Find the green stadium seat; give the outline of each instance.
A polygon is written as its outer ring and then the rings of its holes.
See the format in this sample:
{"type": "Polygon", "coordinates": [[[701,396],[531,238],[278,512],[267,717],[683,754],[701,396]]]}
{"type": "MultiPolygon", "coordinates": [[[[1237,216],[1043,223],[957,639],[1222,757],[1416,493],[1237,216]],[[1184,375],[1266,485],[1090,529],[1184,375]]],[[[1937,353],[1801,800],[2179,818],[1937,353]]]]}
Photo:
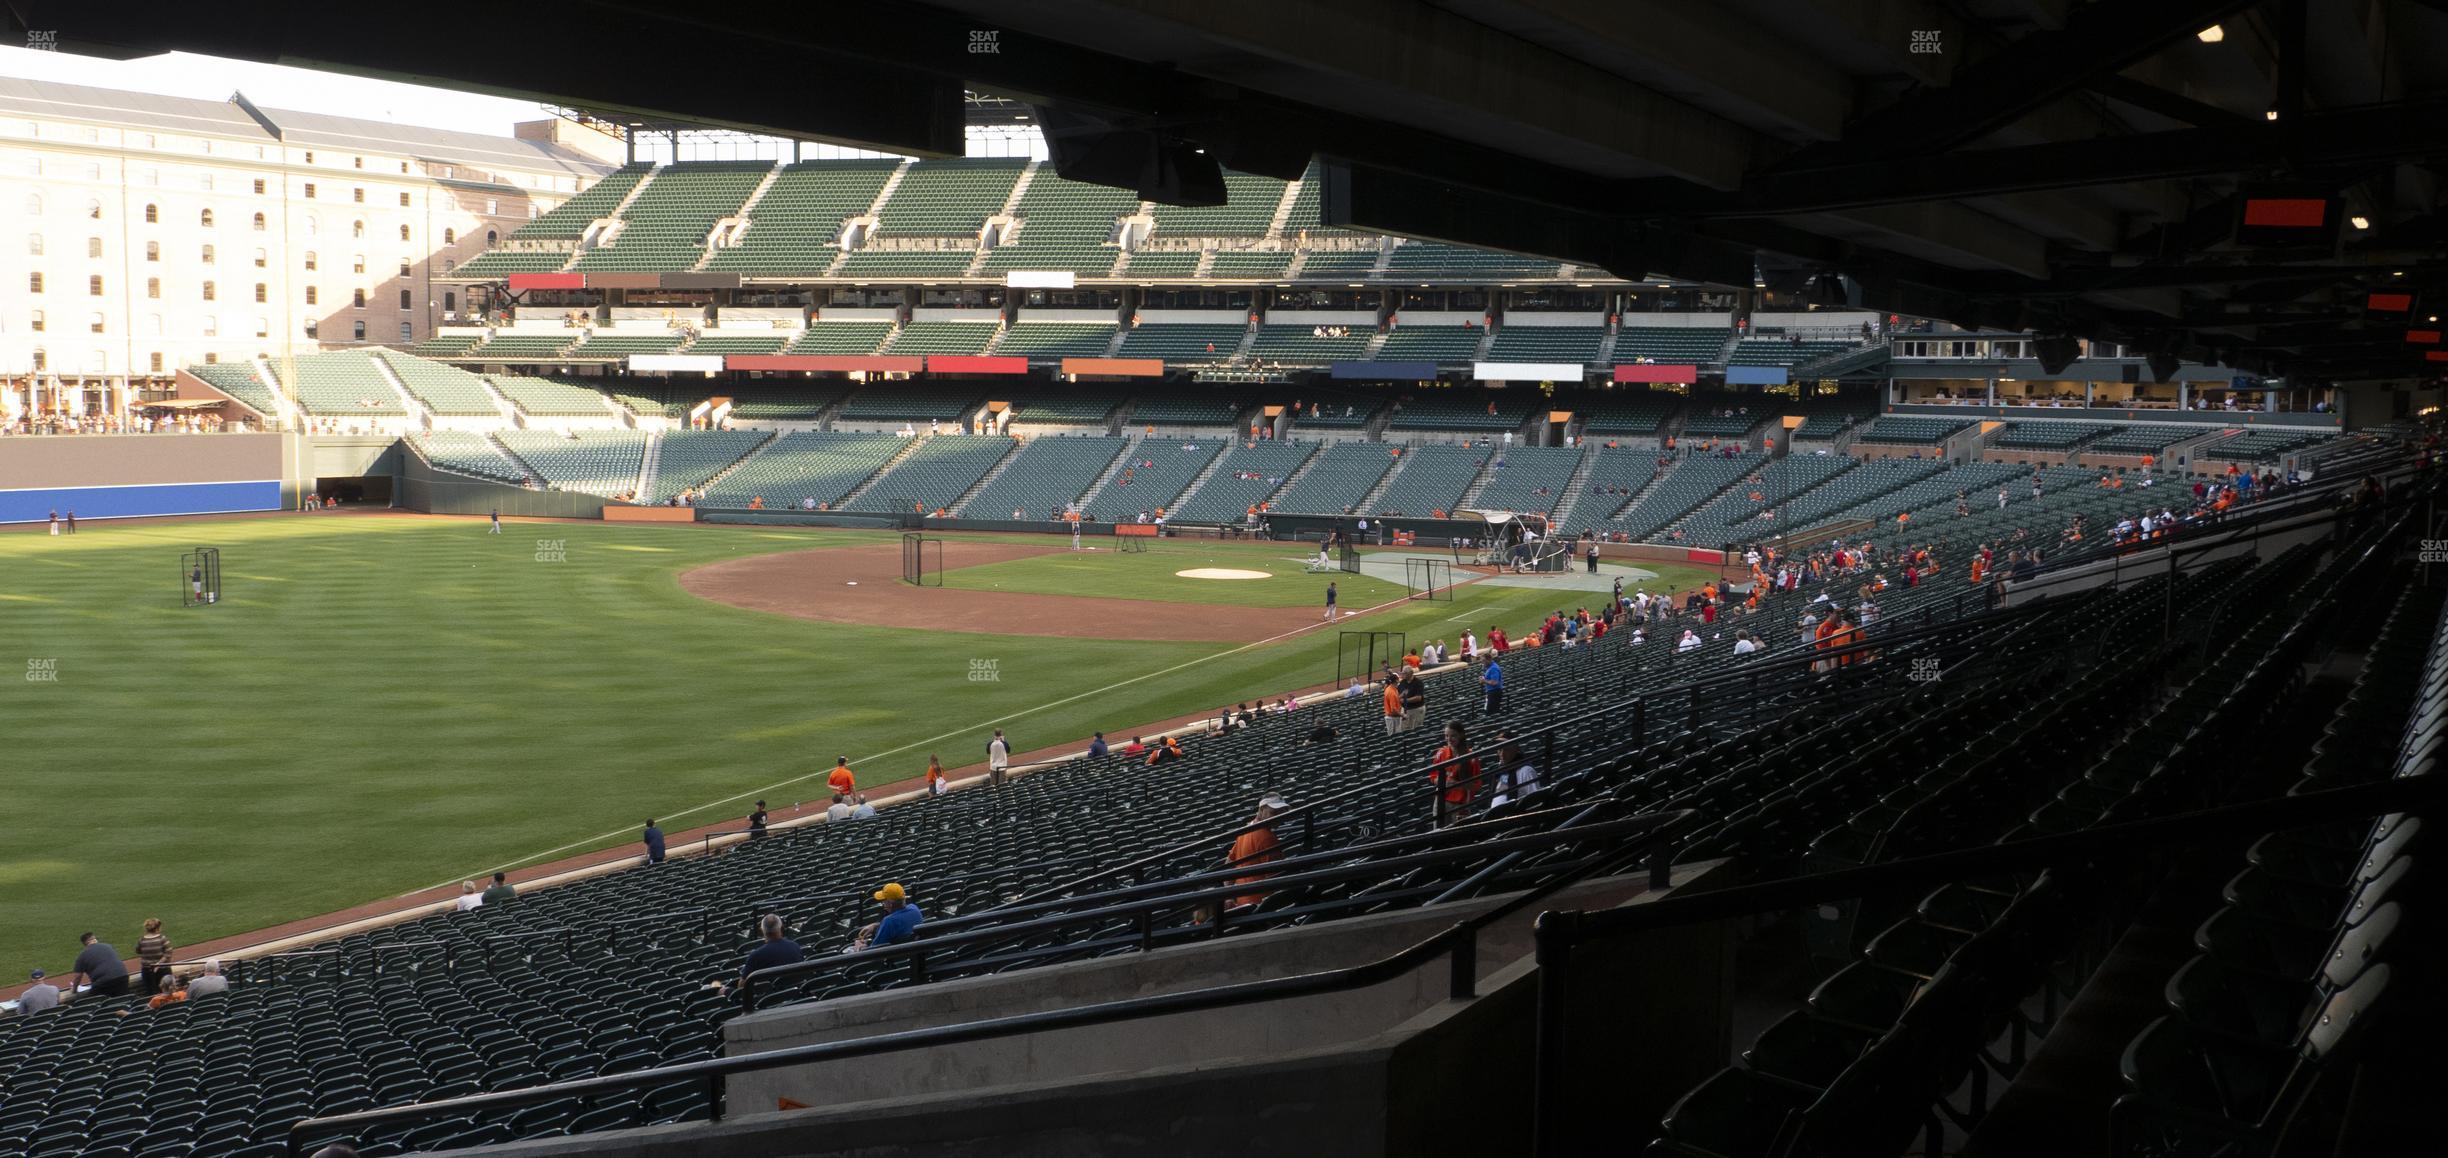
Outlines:
{"type": "Polygon", "coordinates": [[[1935,446],[1972,425],[1970,420],[1897,416],[1880,416],[1856,435],[1857,441],[1865,443],[1922,446],[1935,446]]]}
{"type": "Polygon", "coordinates": [[[373,355],[390,368],[410,394],[435,415],[492,417],[501,414],[482,378],[462,370],[389,350],[376,350],[373,355]]]}
{"type": "Polygon", "coordinates": [[[799,162],[783,166],[773,183],[749,210],[744,228],[727,245],[716,248],[706,269],[738,273],[746,277],[822,277],[841,254],[838,245],[847,219],[866,214],[900,162],[888,159],[843,159],[799,162]]]}
{"type": "Polygon", "coordinates": [[[956,513],[970,518],[1003,519],[1014,510],[1024,511],[1027,519],[1057,518],[1091,488],[1128,443],[1125,438],[1093,436],[1081,437],[1050,436],[1031,439],[1012,455],[1000,474],[977,491],[956,513]]]}
{"type": "Polygon", "coordinates": [[[1172,364],[1200,364],[1228,361],[1238,349],[1249,328],[1240,324],[1151,324],[1136,325],[1125,332],[1117,356],[1125,358],[1157,358],[1172,364]]]}
{"type": "Polygon", "coordinates": [[[1602,327],[1531,325],[1508,322],[1499,326],[1487,353],[1487,360],[1501,362],[1571,362],[1590,364],[1598,360],[1605,333],[1602,327]]]}
{"type": "Polygon", "coordinates": [[[1396,464],[1391,447],[1377,443],[1353,442],[1330,445],[1309,464],[1308,473],[1288,486],[1273,500],[1276,509],[1286,513],[1339,515],[1357,509],[1369,492],[1396,464]]]}
{"type": "Polygon", "coordinates": [[[912,321],[905,324],[886,345],[882,352],[888,355],[969,355],[983,353],[1002,330],[996,323],[933,321],[912,321]]]}
{"type": "Polygon", "coordinates": [[[555,489],[575,491],[607,498],[635,491],[643,465],[647,433],[633,430],[580,430],[566,436],[550,431],[515,429],[498,432],[495,439],[555,489]]]}
{"type": "Polygon", "coordinates": [[[660,434],[655,474],[649,491],[637,497],[639,502],[658,503],[699,487],[775,436],[769,432],[754,430],[681,430],[660,434]]]}
{"type": "Polygon", "coordinates": [[[607,416],[611,414],[602,391],[584,384],[547,378],[505,374],[490,375],[488,381],[523,413],[545,417],[607,416]]]}
{"type": "Polygon", "coordinates": [[[569,268],[579,272],[683,272],[695,268],[705,253],[706,242],[717,221],[737,215],[744,204],[775,169],[771,161],[702,161],[676,163],[659,167],[618,216],[623,227],[606,242],[580,252],[569,268]]]}
{"type": "Polygon", "coordinates": [[[302,409],[311,416],[336,418],[406,416],[399,394],[368,353],[361,351],[337,351],[270,360],[268,364],[302,409]]]}
{"type": "MultiPolygon", "coordinates": [[[[1019,444],[1007,437],[948,434],[924,439],[878,478],[866,492],[849,501],[846,509],[867,512],[928,512],[952,507],[1019,444]]],[[[984,518],[1008,517],[1008,511],[977,516],[984,518]]]]}
{"type": "Polygon", "coordinates": [[[523,225],[511,235],[514,239],[524,241],[578,241],[594,222],[610,214],[646,176],[654,168],[649,164],[640,163],[625,166],[608,175],[575,196],[523,225]]]}
{"type": "Polygon", "coordinates": [[[194,363],[186,371],[268,418],[276,418],[280,413],[280,406],[271,387],[261,378],[252,362],[194,363]]]}
{"type": "Polygon", "coordinates": [[[1440,510],[1449,514],[1457,508],[1464,493],[1477,478],[1490,453],[1465,446],[1439,444],[1408,448],[1400,462],[1400,471],[1364,513],[1391,516],[1429,517],[1440,510]]]}

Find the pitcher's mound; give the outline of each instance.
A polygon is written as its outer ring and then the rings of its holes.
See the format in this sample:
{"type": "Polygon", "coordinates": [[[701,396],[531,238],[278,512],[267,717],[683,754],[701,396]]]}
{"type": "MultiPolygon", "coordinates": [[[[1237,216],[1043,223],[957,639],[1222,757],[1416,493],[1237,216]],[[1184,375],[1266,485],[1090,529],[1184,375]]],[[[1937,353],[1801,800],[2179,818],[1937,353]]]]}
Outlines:
{"type": "Polygon", "coordinates": [[[1194,568],[1175,572],[1177,577],[1196,579],[1212,579],[1235,580],[1264,579],[1274,577],[1268,572],[1242,569],[1220,568],[1194,568]]]}

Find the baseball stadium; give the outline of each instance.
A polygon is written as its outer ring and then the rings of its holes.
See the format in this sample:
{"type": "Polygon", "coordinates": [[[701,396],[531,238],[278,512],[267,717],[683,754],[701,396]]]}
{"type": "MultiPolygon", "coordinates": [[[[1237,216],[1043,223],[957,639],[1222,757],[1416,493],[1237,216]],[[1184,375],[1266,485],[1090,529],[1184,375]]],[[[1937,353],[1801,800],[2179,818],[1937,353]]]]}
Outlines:
{"type": "Polygon", "coordinates": [[[252,20],[165,3],[8,3],[0,94],[0,496],[0,731],[9,752],[0,876],[0,1155],[1508,1156],[2158,1158],[2424,1153],[2442,1017],[2422,834],[2448,750],[2448,532],[2440,509],[2448,10],[2426,0],[1976,0],[1168,5],[1135,0],[893,1],[779,14],[581,1],[487,14],[482,31],[418,13],[376,38],[303,5],[252,20]],[[189,74],[265,88],[199,97],[189,74]]]}

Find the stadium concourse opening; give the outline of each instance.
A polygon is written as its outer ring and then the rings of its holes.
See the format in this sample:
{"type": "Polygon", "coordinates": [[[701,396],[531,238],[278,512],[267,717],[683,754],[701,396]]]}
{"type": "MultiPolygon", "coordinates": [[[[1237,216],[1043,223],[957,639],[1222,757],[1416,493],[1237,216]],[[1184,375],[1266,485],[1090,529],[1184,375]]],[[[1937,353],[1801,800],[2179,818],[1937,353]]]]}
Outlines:
{"type": "Polygon", "coordinates": [[[314,493],[326,504],[338,504],[345,507],[390,507],[393,503],[397,478],[391,474],[359,475],[315,478],[314,493]]]}

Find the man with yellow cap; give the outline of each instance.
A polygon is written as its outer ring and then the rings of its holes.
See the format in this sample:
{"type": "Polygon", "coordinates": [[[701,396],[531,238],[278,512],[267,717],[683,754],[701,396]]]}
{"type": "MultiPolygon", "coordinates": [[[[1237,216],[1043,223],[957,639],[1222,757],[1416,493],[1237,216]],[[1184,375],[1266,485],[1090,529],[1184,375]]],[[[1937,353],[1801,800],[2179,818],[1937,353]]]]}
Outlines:
{"type": "Polygon", "coordinates": [[[863,950],[904,942],[912,938],[924,918],[918,906],[909,901],[904,887],[896,882],[886,884],[873,894],[873,899],[881,903],[885,914],[881,919],[862,928],[858,934],[857,947],[863,950]]]}

